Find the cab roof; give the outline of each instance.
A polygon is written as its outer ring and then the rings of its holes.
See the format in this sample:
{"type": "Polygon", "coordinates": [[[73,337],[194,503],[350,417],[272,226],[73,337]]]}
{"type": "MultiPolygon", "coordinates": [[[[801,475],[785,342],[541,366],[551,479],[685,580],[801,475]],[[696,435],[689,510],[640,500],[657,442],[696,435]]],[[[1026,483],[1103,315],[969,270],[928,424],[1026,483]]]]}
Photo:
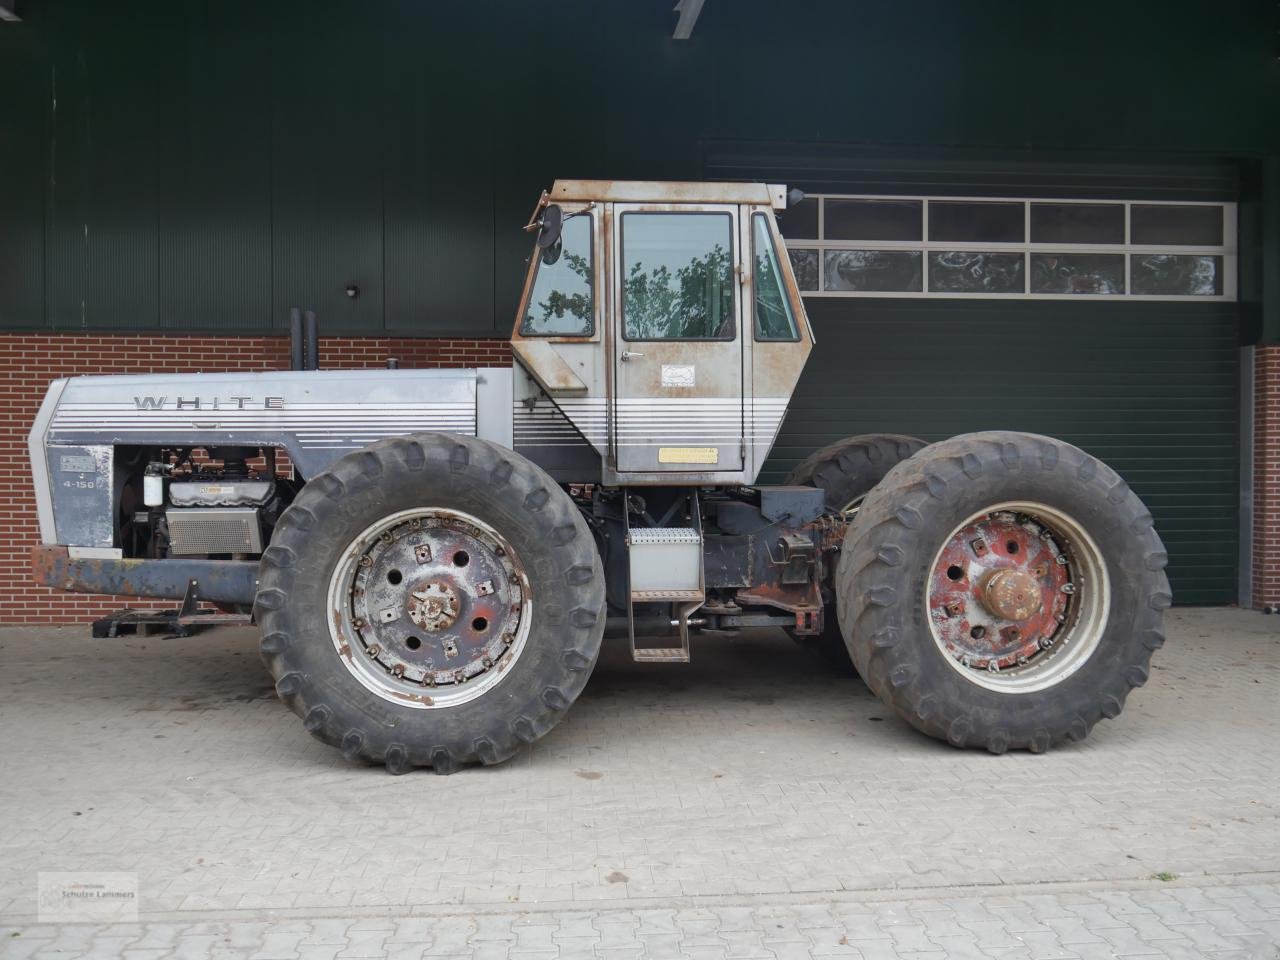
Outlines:
{"type": "Polygon", "coordinates": [[[552,202],[584,202],[733,203],[769,205],[778,210],[786,209],[786,186],[773,184],[684,181],[634,181],[569,179],[555,181],[547,199],[552,202]]]}

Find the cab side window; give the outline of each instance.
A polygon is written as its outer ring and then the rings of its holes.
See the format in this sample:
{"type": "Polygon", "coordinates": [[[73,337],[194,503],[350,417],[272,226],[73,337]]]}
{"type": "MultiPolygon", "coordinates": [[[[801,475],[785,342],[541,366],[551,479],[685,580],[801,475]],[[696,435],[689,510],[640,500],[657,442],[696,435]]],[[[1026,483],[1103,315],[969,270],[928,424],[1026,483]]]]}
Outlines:
{"type": "Polygon", "coordinates": [[[730,340],[735,336],[733,218],[728,213],[702,213],[626,212],[621,216],[622,307],[623,337],[628,340],[730,340]]]}
{"type": "Polygon", "coordinates": [[[770,340],[793,341],[798,340],[798,332],[790,301],[784,284],[776,248],[765,215],[757,213],[753,215],[753,244],[754,330],[756,340],[770,340]]]}
{"type": "Polygon", "coordinates": [[[561,236],[555,244],[543,251],[534,251],[540,259],[531,293],[521,322],[520,333],[526,336],[591,336],[594,331],[592,217],[587,214],[568,216],[563,223],[561,236]]]}

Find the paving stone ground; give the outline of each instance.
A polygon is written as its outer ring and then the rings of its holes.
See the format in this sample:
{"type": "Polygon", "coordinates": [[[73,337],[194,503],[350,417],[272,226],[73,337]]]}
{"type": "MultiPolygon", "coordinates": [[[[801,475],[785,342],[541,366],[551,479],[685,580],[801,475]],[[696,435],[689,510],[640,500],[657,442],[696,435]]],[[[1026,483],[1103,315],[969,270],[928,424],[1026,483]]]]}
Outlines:
{"type": "Polygon", "coordinates": [[[193,639],[87,640],[83,629],[0,630],[0,956],[260,957],[469,956],[496,957],[965,957],[1048,958],[1129,956],[1276,958],[1280,928],[1280,619],[1236,610],[1177,610],[1148,686],[1135,692],[1120,719],[1100,725],[1085,743],[1038,756],[959,752],[921,737],[896,720],[856,679],[835,676],[776,632],[699,643],[691,665],[631,664],[619,649],[608,652],[566,722],[512,763],[441,778],[426,772],[399,777],[352,764],[310,737],[276,700],[249,630],[223,630],[193,639]],[[42,871],[122,871],[138,874],[141,914],[137,925],[55,925],[36,922],[36,873],[42,871]]]}

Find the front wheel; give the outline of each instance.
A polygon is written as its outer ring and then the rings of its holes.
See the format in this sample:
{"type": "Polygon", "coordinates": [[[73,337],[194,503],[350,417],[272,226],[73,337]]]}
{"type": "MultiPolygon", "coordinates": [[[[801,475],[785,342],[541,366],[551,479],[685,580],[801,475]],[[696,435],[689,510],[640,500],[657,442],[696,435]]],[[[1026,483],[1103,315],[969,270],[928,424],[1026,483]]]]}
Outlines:
{"type": "Polygon", "coordinates": [[[588,527],[571,498],[538,467],[517,454],[471,437],[428,434],[380,442],[344,457],[308,484],[281,518],[262,563],[256,610],[263,632],[261,649],[282,700],[301,717],[307,730],[351,756],[385,764],[392,773],[427,765],[444,774],[468,762],[497,763],[550,730],[580,693],[597,658],[604,624],[604,581],[601,563],[588,527]]]}
{"type": "Polygon", "coordinates": [[[1151,653],[1163,643],[1162,613],[1172,602],[1164,569],[1168,559],[1146,508],[1117,474],[1085,451],[1047,437],[1006,432],[965,435],[933,445],[892,470],[868,497],[848,532],[835,578],[841,625],[856,667],[871,689],[917,729],[958,746],[981,746],[997,754],[1013,747],[1041,751],[1063,741],[1082,739],[1099,719],[1118,716],[1129,690],[1146,682],[1151,653]]]}

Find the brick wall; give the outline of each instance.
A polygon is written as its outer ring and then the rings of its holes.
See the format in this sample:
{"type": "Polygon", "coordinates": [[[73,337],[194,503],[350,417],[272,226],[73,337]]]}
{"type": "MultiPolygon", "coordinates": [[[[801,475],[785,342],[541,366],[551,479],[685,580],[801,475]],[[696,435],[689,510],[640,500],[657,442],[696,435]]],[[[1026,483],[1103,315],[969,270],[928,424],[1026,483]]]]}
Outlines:
{"type": "MultiPolygon", "coordinates": [[[[29,555],[39,536],[26,444],[27,435],[49,380],[72,375],[287,370],[289,359],[288,339],[283,337],[209,337],[166,335],[98,335],[16,334],[0,336],[0,617],[0,624],[83,622],[126,605],[126,599],[70,594],[45,589],[31,581],[29,555]]],[[[319,348],[322,368],[381,368],[389,356],[397,357],[402,368],[505,366],[512,362],[506,340],[467,340],[323,337],[319,348]]],[[[169,601],[134,602],[130,605],[173,605],[169,601]]]]}
{"type": "Polygon", "coordinates": [[[1280,346],[1257,345],[1254,349],[1254,434],[1252,604],[1255,609],[1280,606],[1280,346]]]}

